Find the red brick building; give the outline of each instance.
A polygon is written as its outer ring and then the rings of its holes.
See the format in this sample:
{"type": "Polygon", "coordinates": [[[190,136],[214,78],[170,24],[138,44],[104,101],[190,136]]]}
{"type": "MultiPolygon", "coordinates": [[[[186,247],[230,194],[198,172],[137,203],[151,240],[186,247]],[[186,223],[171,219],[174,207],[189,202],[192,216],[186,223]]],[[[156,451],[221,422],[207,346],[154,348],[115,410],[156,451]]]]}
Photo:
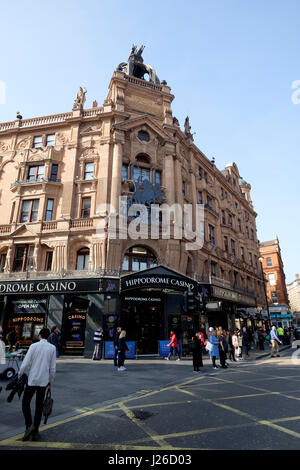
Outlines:
{"type": "Polygon", "coordinates": [[[260,243],[260,254],[262,259],[262,265],[266,280],[266,287],[268,300],[269,304],[289,305],[283,262],[281,256],[281,251],[278,238],[274,240],[260,243]]]}

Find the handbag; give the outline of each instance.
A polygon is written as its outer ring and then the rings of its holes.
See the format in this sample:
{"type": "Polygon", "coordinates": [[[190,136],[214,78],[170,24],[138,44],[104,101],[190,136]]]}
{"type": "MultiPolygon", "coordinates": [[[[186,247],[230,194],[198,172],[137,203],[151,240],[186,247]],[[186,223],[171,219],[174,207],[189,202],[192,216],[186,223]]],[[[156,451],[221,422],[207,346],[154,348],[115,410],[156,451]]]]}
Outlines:
{"type": "Polygon", "coordinates": [[[43,408],[44,424],[46,424],[48,419],[48,418],[52,412],[53,404],[53,400],[51,396],[51,390],[48,386],[45,399],[43,404],[43,408]]]}
{"type": "Polygon", "coordinates": [[[213,347],[212,343],[211,343],[208,341],[205,347],[206,350],[210,352],[211,350],[212,352],[213,347]]]}

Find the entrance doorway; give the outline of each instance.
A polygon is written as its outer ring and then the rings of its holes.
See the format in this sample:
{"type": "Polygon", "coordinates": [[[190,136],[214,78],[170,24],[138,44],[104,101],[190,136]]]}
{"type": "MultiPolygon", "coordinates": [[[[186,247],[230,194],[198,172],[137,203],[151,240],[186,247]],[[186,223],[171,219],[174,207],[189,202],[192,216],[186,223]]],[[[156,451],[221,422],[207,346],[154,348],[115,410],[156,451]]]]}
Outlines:
{"type": "Polygon", "coordinates": [[[122,304],[122,308],[120,321],[122,326],[126,331],[126,337],[128,341],[136,341],[136,355],[156,355],[159,351],[159,340],[164,339],[164,330],[163,297],[161,296],[146,294],[139,292],[139,296],[131,295],[129,299],[128,295],[123,297],[122,304]]]}

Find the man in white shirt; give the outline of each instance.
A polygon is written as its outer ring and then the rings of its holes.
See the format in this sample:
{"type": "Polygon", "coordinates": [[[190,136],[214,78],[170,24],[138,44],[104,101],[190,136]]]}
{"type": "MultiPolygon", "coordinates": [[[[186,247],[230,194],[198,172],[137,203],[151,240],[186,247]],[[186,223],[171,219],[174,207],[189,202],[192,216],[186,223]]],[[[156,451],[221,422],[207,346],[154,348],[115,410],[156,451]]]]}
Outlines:
{"type": "Polygon", "coordinates": [[[51,387],[56,373],[56,348],[47,341],[50,334],[49,329],[43,328],[39,334],[39,342],[32,344],[29,349],[21,365],[18,375],[20,377],[25,373],[28,377],[28,383],[24,392],[22,404],[22,409],[25,420],[26,429],[22,441],[32,440],[38,440],[40,436],[38,431],[42,416],[43,404],[47,386],[51,387]],[[32,422],[30,403],[36,392],[36,406],[35,410],[34,421],[32,422]]]}

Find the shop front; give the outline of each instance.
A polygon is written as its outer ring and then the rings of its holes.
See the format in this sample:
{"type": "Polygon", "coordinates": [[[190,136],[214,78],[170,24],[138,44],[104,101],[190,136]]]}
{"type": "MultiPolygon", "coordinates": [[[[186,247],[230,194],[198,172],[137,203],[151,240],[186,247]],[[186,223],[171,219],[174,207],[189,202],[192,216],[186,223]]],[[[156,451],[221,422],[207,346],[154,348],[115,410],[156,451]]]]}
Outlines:
{"type": "Polygon", "coordinates": [[[161,343],[168,340],[171,329],[175,332],[180,341],[182,352],[186,350],[190,340],[195,330],[200,324],[200,313],[196,307],[188,308],[187,293],[192,293],[194,297],[198,296],[198,284],[194,280],[162,266],[158,266],[138,273],[121,277],[121,304],[120,323],[127,333],[128,341],[134,341],[136,345],[136,354],[140,356],[147,355],[159,355],[161,350],[161,343]]]}
{"type": "Polygon", "coordinates": [[[105,324],[107,318],[114,316],[119,316],[119,279],[97,278],[86,278],[84,279],[62,279],[19,281],[1,281],[0,286],[1,304],[0,322],[3,326],[5,338],[12,339],[16,348],[28,348],[32,343],[37,340],[40,329],[45,326],[49,328],[56,324],[60,332],[60,354],[73,355],[89,354],[93,349],[93,335],[95,330],[105,324]]]}
{"type": "Polygon", "coordinates": [[[247,326],[247,322],[250,316],[247,310],[251,310],[248,308],[256,306],[256,300],[254,296],[225,288],[216,286],[211,286],[211,301],[206,306],[208,322],[209,326],[215,327],[222,327],[223,329],[230,330],[240,329],[244,326],[247,326]]]}

